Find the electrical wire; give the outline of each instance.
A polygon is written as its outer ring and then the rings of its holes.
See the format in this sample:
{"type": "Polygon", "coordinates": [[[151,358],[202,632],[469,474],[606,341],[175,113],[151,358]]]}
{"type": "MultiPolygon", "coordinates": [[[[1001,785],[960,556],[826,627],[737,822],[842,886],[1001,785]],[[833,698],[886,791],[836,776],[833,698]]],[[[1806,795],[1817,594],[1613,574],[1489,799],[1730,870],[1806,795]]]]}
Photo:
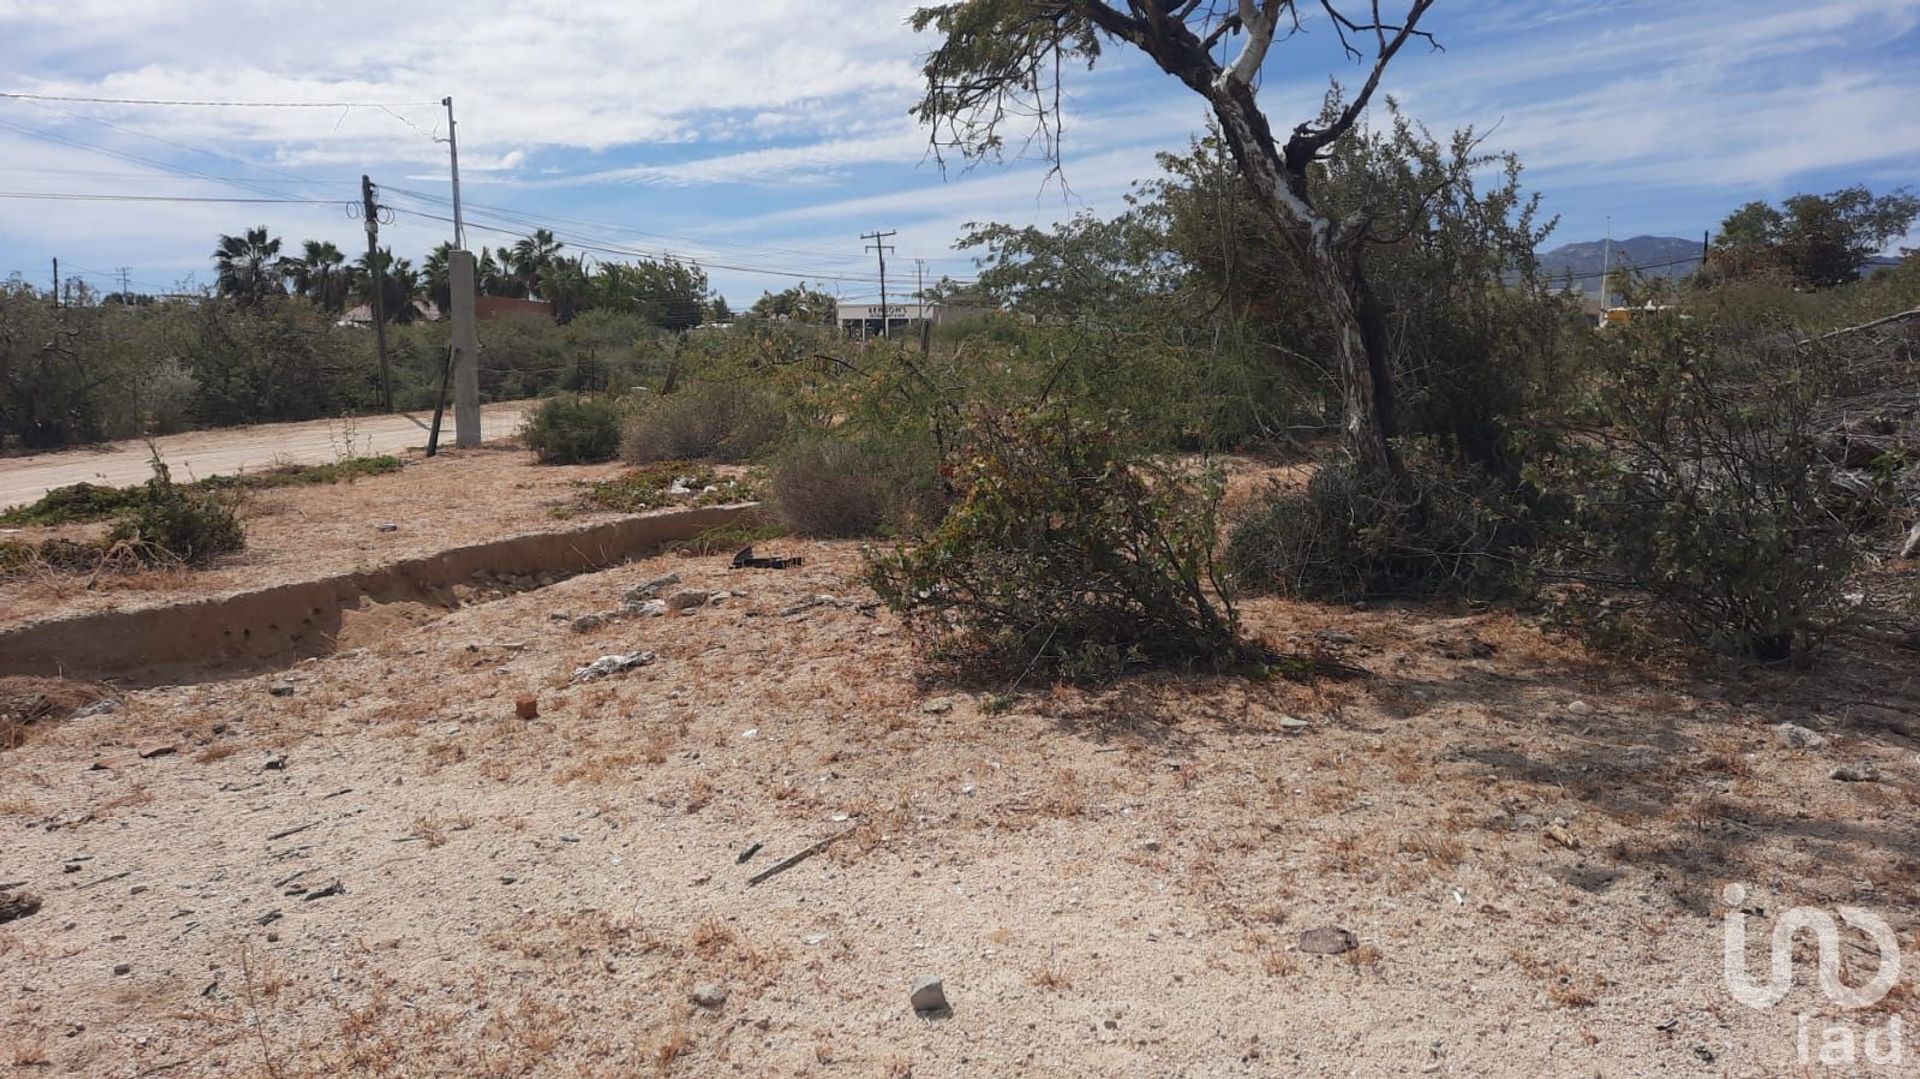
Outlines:
{"type": "Polygon", "coordinates": [[[140,106],[256,108],[322,108],[331,109],[412,107],[441,106],[441,101],[384,102],[284,102],[118,98],[108,97],[55,95],[16,91],[0,91],[0,98],[34,101],[49,101],[140,106]]]}
{"type": "Polygon", "coordinates": [[[352,204],[344,200],[307,199],[286,197],[185,196],[102,193],[83,193],[0,191],[0,199],[63,201],[198,203],[247,204],[289,204],[334,206],[352,204]]]}

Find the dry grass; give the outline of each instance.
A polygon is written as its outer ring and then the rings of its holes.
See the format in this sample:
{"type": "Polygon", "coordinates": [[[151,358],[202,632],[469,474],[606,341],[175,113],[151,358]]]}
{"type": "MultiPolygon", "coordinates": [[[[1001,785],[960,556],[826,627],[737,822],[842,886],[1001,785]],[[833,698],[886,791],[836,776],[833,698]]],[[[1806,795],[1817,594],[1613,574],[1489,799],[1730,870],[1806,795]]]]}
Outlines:
{"type": "Polygon", "coordinates": [[[1073,984],[1073,978],[1065,966],[1057,961],[1051,961],[1029,974],[1029,981],[1038,987],[1053,991],[1060,991],[1070,988],[1073,984]]]}

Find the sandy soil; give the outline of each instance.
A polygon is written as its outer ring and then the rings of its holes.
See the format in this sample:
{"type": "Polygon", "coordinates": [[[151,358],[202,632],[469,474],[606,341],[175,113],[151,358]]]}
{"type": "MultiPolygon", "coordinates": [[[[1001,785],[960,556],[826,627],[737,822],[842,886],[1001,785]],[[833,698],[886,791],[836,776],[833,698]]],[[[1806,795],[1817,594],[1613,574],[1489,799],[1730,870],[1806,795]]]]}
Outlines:
{"type": "MultiPolygon", "coordinates": [[[[283,463],[324,464],[344,455],[400,454],[426,444],[431,417],[431,411],[196,431],[158,437],[155,442],[178,480],[231,473],[283,463]]],[[[53,488],[83,482],[126,487],[144,482],[151,473],[149,448],[144,440],[128,440],[98,447],[16,457],[0,457],[0,510],[34,501],[53,488]]],[[[491,440],[511,436],[519,426],[528,402],[514,401],[482,406],[482,437],[491,440]]],[[[451,445],[451,413],[445,420],[443,444],[451,445]]]]}
{"type": "MultiPolygon", "coordinates": [[[[0,754],[0,883],[42,898],[40,911],[0,927],[0,1066],[24,1075],[1642,1076],[1913,1074],[1914,1045],[1894,1071],[1800,1065],[1796,1015],[1861,1030],[1920,1025],[1910,966],[1897,990],[1868,1012],[1843,1013],[1812,985],[1809,941],[1795,988],[1771,1011],[1735,1003],[1722,980],[1723,886],[1745,883],[1757,973],[1771,916],[1794,904],[1857,905],[1889,920],[1913,959],[1920,929],[1920,689],[1910,654],[1841,655],[1816,672],[1646,670],[1599,657],[1508,612],[1250,602],[1249,627],[1275,644],[1336,651],[1371,677],[1316,685],[1156,675],[1097,692],[1027,685],[999,697],[917,682],[910,644],[888,613],[808,597],[864,598],[853,544],[780,543],[809,559],[801,570],[730,572],[719,558],[665,556],[464,608],[422,625],[398,617],[361,647],[262,678],[130,692],[112,714],[34,726],[26,745],[0,754]],[[618,620],[580,634],[552,616],[608,610],[633,584],[665,572],[733,596],[666,618],[618,620]],[[576,666],[637,647],[658,653],[650,666],[570,686],[576,666]],[[916,1016],[908,992],[920,974],[942,976],[951,1012],[916,1016]],[[1358,947],[1338,956],[1303,951],[1304,930],[1344,927],[1358,947]],[[1772,726],[1788,720],[1825,732],[1824,745],[1789,749],[1772,726]],[[825,851],[754,887],[749,876],[834,836],[825,851]],[[1843,783],[1829,772],[1867,760],[1880,779],[1843,783]],[[689,1000],[704,985],[727,994],[717,1007],[689,1000]],[[537,696],[538,718],[515,718],[520,695],[537,696]]],[[[1843,954],[1852,983],[1874,970],[1857,940],[1843,954]]]]}
{"type": "MultiPolygon", "coordinates": [[[[56,614],[154,605],[354,571],[465,544],[562,527],[549,513],[550,508],[577,502],[577,483],[618,474],[619,464],[543,468],[533,463],[530,454],[508,443],[494,443],[473,451],[445,451],[430,460],[413,453],[402,471],[341,484],[282,488],[250,493],[246,500],[247,548],[204,571],[102,576],[94,581],[68,575],[44,575],[0,581],[0,629],[56,614]],[[379,531],[384,523],[397,526],[390,532],[379,531]]],[[[97,535],[106,525],[21,530],[18,539],[97,535]]]]}

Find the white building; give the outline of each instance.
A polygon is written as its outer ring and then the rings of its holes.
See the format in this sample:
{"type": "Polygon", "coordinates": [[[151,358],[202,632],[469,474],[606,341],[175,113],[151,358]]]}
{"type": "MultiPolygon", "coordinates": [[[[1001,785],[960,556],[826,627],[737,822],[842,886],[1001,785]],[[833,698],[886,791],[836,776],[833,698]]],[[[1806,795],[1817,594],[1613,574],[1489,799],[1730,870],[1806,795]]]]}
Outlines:
{"type": "Polygon", "coordinates": [[[883,336],[883,329],[895,334],[916,328],[922,321],[937,325],[985,316],[994,312],[986,308],[946,304],[908,303],[893,303],[883,307],[877,303],[841,303],[836,304],[836,322],[849,337],[864,339],[883,336]]]}

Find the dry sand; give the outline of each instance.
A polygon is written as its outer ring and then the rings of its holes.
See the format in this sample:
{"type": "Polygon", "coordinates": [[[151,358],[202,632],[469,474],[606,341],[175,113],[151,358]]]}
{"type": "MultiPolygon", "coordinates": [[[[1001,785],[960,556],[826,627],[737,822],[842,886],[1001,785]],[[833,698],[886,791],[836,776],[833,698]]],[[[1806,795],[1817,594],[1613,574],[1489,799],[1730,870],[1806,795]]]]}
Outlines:
{"type": "MultiPolygon", "coordinates": [[[[1895,1015],[1914,1030],[1920,852],[1920,693],[1911,653],[1841,654],[1815,672],[1649,669],[1592,653],[1509,612],[1249,602],[1249,628],[1276,644],[1334,651],[1372,676],[1313,685],[1157,674],[1101,691],[1026,685],[998,695],[918,682],[910,641],[859,583],[855,545],[779,542],[804,568],[731,572],[720,557],[665,556],[456,610],[365,611],[364,646],[262,677],[123,693],[118,712],[29,727],[27,744],[0,754],[0,882],[43,899],[40,911],[0,927],[0,1070],[57,1075],[1641,1076],[1915,1074],[1912,1063],[1880,1073],[1799,1063],[1796,1014],[1878,1031],[1895,1015]],[[1723,886],[1748,886],[1756,973],[1772,917],[1793,904],[1862,906],[1892,923],[1910,960],[1897,990],[1868,1012],[1843,1013],[1812,985],[1809,940],[1792,994],[1770,1011],[1739,1005],[1722,982],[1723,886]],[[633,584],[666,572],[734,596],[666,618],[616,620],[581,634],[551,616],[609,610],[633,584]],[[599,655],[653,650],[651,665],[575,687],[568,674],[599,655]],[[943,977],[951,1014],[916,1016],[908,992],[921,974],[943,977]],[[1344,927],[1358,947],[1340,956],[1305,953],[1301,933],[1344,927]],[[1824,731],[1826,745],[1788,749],[1772,726],[1788,720],[1824,731]],[[836,835],[827,849],[755,887],[749,876],[836,835]],[[1879,781],[1841,782],[1830,771],[1866,760],[1879,781]],[[690,1002],[700,985],[725,990],[718,1008],[690,1002]],[[519,696],[538,696],[538,718],[515,718],[519,696]],[[857,601],[793,608],[821,594],[857,601]]],[[[1844,952],[1850,982],[1872,974],[1872,954],[1857,941],[1844,952]]]]}

